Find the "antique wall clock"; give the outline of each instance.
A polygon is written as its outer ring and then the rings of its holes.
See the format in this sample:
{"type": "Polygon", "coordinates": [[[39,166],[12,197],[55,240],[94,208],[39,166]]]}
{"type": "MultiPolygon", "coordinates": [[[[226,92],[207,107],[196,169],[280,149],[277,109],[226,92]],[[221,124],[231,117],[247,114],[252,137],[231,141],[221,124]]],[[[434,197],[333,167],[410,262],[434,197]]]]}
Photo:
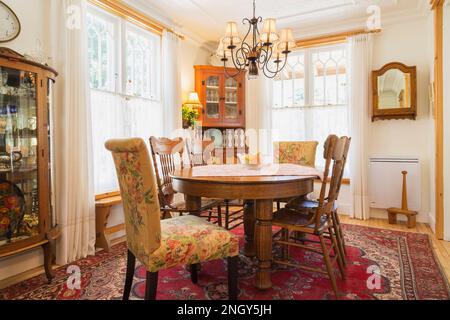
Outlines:
{"type": "Polygon", "coordinates": [[[4,2],[0,1],[0,43],[8,42],[14,40],[20,34],[21,28],[20,22],[17,16],[10,7],[7,6],[4,2]]]}

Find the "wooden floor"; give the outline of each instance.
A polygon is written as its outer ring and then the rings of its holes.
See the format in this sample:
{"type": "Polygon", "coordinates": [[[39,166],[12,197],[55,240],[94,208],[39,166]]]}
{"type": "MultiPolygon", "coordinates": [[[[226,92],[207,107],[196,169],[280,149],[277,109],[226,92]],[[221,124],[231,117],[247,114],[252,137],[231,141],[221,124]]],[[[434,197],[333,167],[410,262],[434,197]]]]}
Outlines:
{"type": "MultiPolygon", "coordinates": [[[[371,219],[367,221],[356,220],[348,218],[348,216],[341,216],[341,222],[347,224],[351,224],[364,226],[378,228],[409,232],[429,234],[435,251],[441,265],[448,279],[450,280],[450,242],[441,241],[436,239],[431,229],[427,224],[419,223],[418,222],[416,228],[409,230],[404,222],[400,222],[396,225],[390,225],[387,220],[377,219],[371,219]]],[[[44,272],[43,268],[37,268],[18,275],[4,280],[0,280],[0,289],[9,286],[40,274],[44,272]]],[[[119,239],[113,242],[119,242],[124,239],[119,239]]]]}

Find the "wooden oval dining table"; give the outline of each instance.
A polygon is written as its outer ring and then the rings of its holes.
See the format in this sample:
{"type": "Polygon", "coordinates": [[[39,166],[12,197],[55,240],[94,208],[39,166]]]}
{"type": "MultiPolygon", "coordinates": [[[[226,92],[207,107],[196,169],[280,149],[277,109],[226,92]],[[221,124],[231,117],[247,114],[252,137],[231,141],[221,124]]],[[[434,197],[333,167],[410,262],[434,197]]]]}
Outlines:
{"type": "Polygon", "coordinates": [[[185,195],[187,209],[192,211],[194,215],[201,207],[201,198],[236,199],[244,200],[244,228],[245,238],[244,255],[251,257],[257,256],[258,262],[258,269],[256,274],[255,287],[264,290],[272,288],[271,274],[272,252],[272,237],[273,200],[275,199],[305,196],[313,191],[315,177],[297,176],[241,176],[237,177],[227,176],[215,176],[201,177],[193,176],[193,168],[176,169],[171,175],[174,190],[185,195]]]}

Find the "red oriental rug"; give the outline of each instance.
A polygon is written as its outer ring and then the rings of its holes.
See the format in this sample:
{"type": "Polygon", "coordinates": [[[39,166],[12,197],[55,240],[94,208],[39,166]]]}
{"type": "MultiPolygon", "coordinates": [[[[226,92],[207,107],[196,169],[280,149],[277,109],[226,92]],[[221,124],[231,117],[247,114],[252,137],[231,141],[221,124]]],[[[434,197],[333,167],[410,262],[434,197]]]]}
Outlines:
{"type": "MultiPolygon", "coordinates": [[[[450,294],[446,278],[434,254],[428,235],[394,231],[351,225],[344,225],[344,231],[348,248],[347,280],[340,279],[337,271],[338,285],[343,299],[357,300],[362,299],[393,299],[397,300],[450,299],[450,294]]],[[[95,256],[80,260],[74,263],[81,271],[81,280],[80,289],[69,289],[67,285],[69,275],[67,266],[58,268],[55,272],[56,276],[51,285],[46,283],[45,275],[35,277],[0,291],[0,299],[5,299],[96,300],[101,299],[112,300],[121,299],[126,263],[126,244],[122,243],[113,247],[110,253],[100,252],[95,256]]],[[[272,274],[273,289],[259,292],[253,285],[257,261],[241,256],[239,267],[239,300],[291,299],[301,300],[308,299],[334,299],[329,280],[323,275],[279,266],[275,266],[272,274]]],[[[198,285],[191,284],[189,272],[183,267],[176,268],[160,272],[157,299],[227,299],[226,273],[223,261],[213,261],[202,265],[198,285]]],[[[131,299],[143,299],[145,283],[145,270],[140,265],[136,269],[131,299]]],[[[322,257],[314,253],[293,248],[291,252],[292,258],[314,266],[322,265],[322,257]]],[[[234,232],[242,237],[243,229],[238,228],[234,232]]],[[[279,248],[274,247],[274,255],[280,254],[279,248]]]]}

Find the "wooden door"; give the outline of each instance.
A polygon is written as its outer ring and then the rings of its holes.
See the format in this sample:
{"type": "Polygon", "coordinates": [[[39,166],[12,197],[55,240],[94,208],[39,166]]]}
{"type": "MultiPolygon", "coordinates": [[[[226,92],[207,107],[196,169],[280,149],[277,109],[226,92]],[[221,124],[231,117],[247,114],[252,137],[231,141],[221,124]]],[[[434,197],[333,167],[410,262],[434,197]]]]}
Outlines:
{"type": "Polygon", "coordinates": [[[203,107],[202,112],[202,118],[203,126],[209,127],[212,126],[219,126],[223,121],[223,87],[224,79],[222,74],[217,72],[204,72],[202,79],[202,103],[203,107]]]}

